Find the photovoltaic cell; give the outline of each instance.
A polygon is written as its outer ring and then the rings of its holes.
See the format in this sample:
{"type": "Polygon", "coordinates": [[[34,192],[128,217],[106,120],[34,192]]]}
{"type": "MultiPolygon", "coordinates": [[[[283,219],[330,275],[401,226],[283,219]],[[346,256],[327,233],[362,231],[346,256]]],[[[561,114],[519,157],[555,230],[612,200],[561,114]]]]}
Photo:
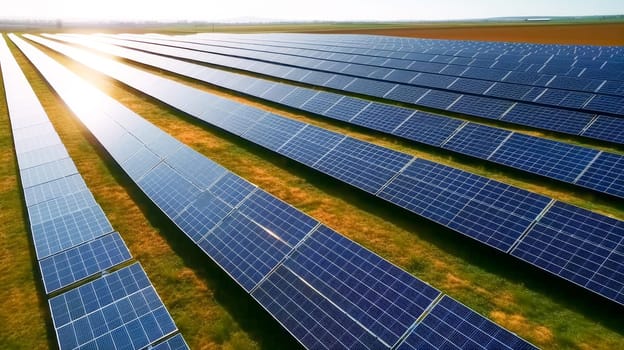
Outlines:
{"type": "Polygon", "coordinates": [[[252,296],[300,342],[308,349],[379,349],[387,347],[359,324],[284,266],[279,266],[274,272],[253,291],[252,296]]]}
{"type": "Polygon", "coordinates": [[[181,334],[176,334],[176,335],[158,344],[151,347],[151,350],[190,350],[186,342],[181,334]]]}
{"type": "Polygon", "coordinates": [[[24,189],[24,193],[26,205],[30,206],[59,197],[82,191],[88,189],[79,173],[69,176],[24,189]]]}
{"type": "Polygon", "coordinates": [[[468,123],[457,133],[448,140],[442,147],[448,149],[461,153],[484,159],[488,158],[506,138],[510,136],[512,132],[506,130],[473,123],[468,123]]]}
{"type": "Polygon", "coordinates": [[[279,153],[309,166],[311,166],[336,145],[345,138],[345,136],[310,125],[308,125],[278,150],[279,153]]]}
{"type": "Polygon", "coordinates": [[[55,180],[78,173],[78,172],[71,158],[63,159],[51,162],[38,166],[22,170],[20,174],[23,188],[27,188],[45,183],[46,182],[55,180]]]}
{"type": "Polygon", "coordinates": [[[399,346],[397,350],[424,349],[503,349],[524,350],[537,349],[536,347],[513,334],[478,314],[462,304],[445,295],[431,311],[416,327],[399,346]]]}
{"type": "Polygon", "coordinates": [[[188,206],[173,220],[182,230],[188,236],[196,243],[218,224],[232,211],[232,207],[228,205],[209,192],[202,192],[196,200],[188,206]]]}
{"type": "Polygon", "coordinates": [[[331,151],[315,164],[314,168],[363,190],[374,194],[413,158],[409,155],[378,146],[351,138],[346,138],[331,151]]]}
{"type": "Polygon", "coordinates": [[[576,184],[590,188],[622,198],[624,198],[624,172],[621,170],[624,169],[624,159],[621,155],[609,153],[602,153],[591,165],[579,179],[576,184]]]}
{"type": "Polygon", "coordinates": [[[210,192],[227,204],[232,207],[236,207],[250,194],[258,187],[236,175],[228,172],[222,177],[212,186],[209,189],[210,192]]]}
{"type": "Polygon", "coordinates": [[[375,334],[383,341],[391,346],[399,339],[441,292],[438,291],[341,235],[324,226],[320,226],[283,264],[287,268],[365,327],[375,334]]]}
{"type": "Polygon", "coordinates": [[[29,220],[31,225],[35,225],[45,221],[51,220],[60,216],[62,216],[97,205],[97,203],[88,189],[86,190],[58,197],[42,203],[28,207],[29,220]]]}
{"type": "Polygon", "coordinates": [[[405,122],[396,129],[392,134],[399,136],[415,141],[435,146],[439,146],[460,126],[465,122],[460,120],[432,114],[424,112],[417,111],[405,122]]]}
{"type": "Polygon", "coordinates": [[[40,165],[54,161],[70,157],[65,148],[62,144],[58,144],[47,147],[35,150],[29,152],[19,153],[17,155],[19,165],[19,169],[24,169],[40,165]]]}
{"type": "Polygon", "coordinates": [[[521,134],[514,133],[490,158],[492,161],[526,171],[571,183],[575,180],[598,153],[598,151],[591,149],[521,134]]]}
{"type": "Polygon", "coordinates": [[[606,95],[596,95],[585,105],[584,109],[592,110],[601,113],[609,113],[619,115],[621,116],[624,115],[624,97],[620,96],[606,95]]]}
{"type": "Polygon", "coordinates": [[[174,322],[139,264],[137,263],[102,277],[79,287],[71,290],[49,300],[49,304],[60,349],[91,348],[141,349],[176,330],[174,322]]]}
{"type": "Polygon", "coordinates": [[[370,104],[370,102],[362,99],[353,98],[345,97],[340,100],[325,112],[321,114],[334,119],[345,121],[348,121],[357,115],[365,108],[370,104]]]}
{"type": "Polygon", "coordinates": [[[541,106],[518,103],[504,116],[501,119],[501,120],[527,126],[573,134],[579,134],[590,121],[593,117],[589,114],[541,106]]]}
{"type": "Polygon", "coordinates": [[[402,102],[413,104],[415,104],[429,89],[419,87],[404,85],[398,85],[385,96],[385,98],[402,102]]]}
{"type": "Polygon", "coordinates": [[[435,90],[430,90],[430,92],[422,97],[415,103],[418,105],[439,109],[446,109],[455,101],[461,96],[460,94],[451,92],[435,90]]]}
{"type": "Polygon", "coordinates": [[[226,173],[226,169],[189,147],[182,147],[167,158],[165,162],[200,189],[207,189],[226,173]]]}
{"type": "Polygon", "coordinates": [[[159,163],[161,162],[161,158],[145,147],[143,147],[126,161],[122,165],[125,171],[133,180],[137,181],[159,163]]]}
{"type": "Polygon", "coordinates": [[[325,112],[343,97],[343,95],[321,91],[311,98],[301,106],[301,109],[312,113],[321,114],[325,112]]]}
{"type": "Polygon", "coordinates": [[[498,119],[513,105],[513,101],[500,100],[486,97],[466,95],[462,95],[453,105],[448,108],[449,111],[490,119],[498,119]]]}
{"type": "Polygon", "coordinates": [[[49,294],[92,275],[102,272],[131,258],[130,252],[117,232],[114,232],[73,248],[43,259],[39,261],[40,268],[46,293],[49,294]]]}
{"type": "Polygon", "coordinates": [[[351,123],[384,132],[391,132],[413,114],[414,110],[378,103],[371,103],[366,107],[354,118],[350,120],[351,123]]]}
{"type": "Polygon", "coordinates": [[[565,203],[556,202],[527,234],[510,254],[572,282],[589,289],[619,303],[624,305],[624,222],[606,217],[565,203]]]}
{"type": "Polygon", "coordinates": [[[611,142],[620,143],[620,144],[624,143],[624,118],[620,118],[600,115],[594,121],[581,135],[611,142]]]}
{"type": "Polygon", "coordinates": [[[57,217],[51,220],[45,221],[31,226],[32,233],[36,252],[39,260],[88,241],[113,231],[111,226],[102,210],[97,204],[93,206],[70,214],[57,217]]]}
{"type": "Polygon", "coordinates": [[[171,218],[173,218],[195,199],[199,193],[199,189],[185,179],[166,164],[160,163],[137,182],[139,186],[161,210],[167,214],[171,218]]]}
{"type": "Polygon", "coordinates": [[[456,230],[481,242],[506,252],[548,204],[549,199],[535,194],[456,169],[421,159],[417,159],[386,186],[378,196],[424,217],[456,230]]]}
{"type": "Polygon", "coordinates": [[[270,230],[238,212],[234,212],[225,218],[223,222],[202,238],[198,243],[201,248],[246,290],[249,291],[279,263],[284,257],[292,249],[279,234],[270,230]]]}
{"type": "Polygon", "coordinates": [[[275,151],[278,149],[306,125],[301,122],[277,116],[273,114],[269,114],[241,136],[245,138],[245,139],[263,146],[271,150],[275,151]]]}

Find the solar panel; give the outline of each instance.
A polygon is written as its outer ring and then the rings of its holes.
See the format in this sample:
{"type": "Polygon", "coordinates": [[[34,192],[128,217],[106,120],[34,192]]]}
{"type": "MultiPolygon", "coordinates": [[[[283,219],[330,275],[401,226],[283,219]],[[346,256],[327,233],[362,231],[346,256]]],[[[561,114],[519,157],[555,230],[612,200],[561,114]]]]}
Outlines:
{"type": "MultiPolygon", "coordinates": [[[[387,82],[371,80],[367,79],[357,78],[347,86],[342,88],[346,91],[378,97],[382,97],[388,93],[392,89],[397,85],[387,82]]],[[[327,84],[329,84],[333,81],[331,81],[327,84]]]]}
{"type": "Polygon", "coordinates": [[[473,123],[468,123],[458,132],[449,139],[442,147],[448,149],[464,154],[474,156],[479,158],[486,159],[513,133],[506,130],[473,123]]]}
{"type": "Polygon", "coordinates": [[[456,169],[422,159],[416,159],[380,192],[380,197],[424,217],[456,230],[461,233],[500,250],[507,251],[538,216],[549,202],[548,198],[456,169]]]}
{"type": "Polygon", "coordinates": [[[412,156],[351,138],[346,138],[333,149],[329,152],[313,166],[314,168],[354,186],[371,193],[375,193],[412,159],[412,156]]]}
{"type": "Polygon", "coordinates": [[[583,131],[581,135],[584,136],[606,141],[618,143],[624,143],[624,119],[620,118],[605,116],[602,115],[597,117],[589,127],[583,131]]]}
{"type": "Polygon", "coordinates": [[[50,308],[60,349],[93,348],[140,349],[176,331],[176,327],[171,317],[139,264],[136,263],[64,293],[49,300],[50,308]]]}
{"type": "Polygon", "coordinates": [[[371,103],[361,111],[358,115],[349,121],[354,124],[370,128],[376,130],[390,133],[395,129],[413,114],[414,110],[378,103],[371,103]]]}
{"type": "Polygon", "coordinates": [[[20,171],[21,180],[23,188],[27,188],[41,184],[78,173],[78,172],[71,158],[67,158],[55,161],[54,161],[37,166],[26,169],[20,171]]]}
{"type": "Polygon", "coordinates": [[[410,84],[419,85],[426,87],[433,88],[438,88],[445,89],[458,78],[454,77],[435,74],[421,73],[409,82],[410,84]]]}
{"type": "Polygon", "coordinates": [[[161,162],[161,158],[145,147],[143,147],[133,155],[127,160],[123,163],[123,167],[125,171],[133,180],[137,181],[159,163],[161,162]]]}
{"type": "Polygon", "coordinates": [[[310,89],[295,87],[289,94],[284,97],[279,101],[280,103],[293,108],[300,108],[318,92],[310,89]]]}
{"type": "Polygon", "coordinates": [[[397,348],[398,350],[421,349],[506,349],[521,350],[537,349],[536,347],[483,317],[462,304],[445,295],[432,309],[423,320],[419,322],[414,329],[397,348]]]}
{"type": "Polygon", "coordinates": [[[207,189],[226,173],[226,169],[189,147],[182,147],[169,156],[165,161],[170,166],[200,189],[207,189]]]}
{"type": "Polygon", "coordinates": [[[278,151],[279,153],[309,166],[311,166],[315,163],[341,141],[346,137],[346,136],[322,129],[312,125],[308,125],[298,133],[298,134],[283,145],[278,151]]]}
{"type": "Polygon", "coordinates": [[[446,109],[462,95],[457,93],[435,90],[430,90],[427,94],[423,95],[415,104],[432,108],[441,109],[446,109]]]}
{"type": "Polygon", "coordinates": [[[330,108],[321,114],[324,116],[343,121],[348,121],[352,119],[372,102],[362,99],[353,98],[346,96],[338,101],[330,108]]]}
{"type": "Polygon", "coordinates": [[[584,109],[591,110],[601,113],[609,113],[619,115],[624,115],[624,97],[620,96],[606,95],[595,95],[584,107],[584,109]]]}
{"type": "Polygon", "coordinates": [[[70,157],[65,148],[62,144],[57,144],[44,148],[22,153],[17,153],[17,157],[19,165],[19,169],[24,169],[44,164],[53,161],[61,160],[62,159],[70,157]]]}
{"type": "Polygon", "coordinates": [[[279,265],[276,270],[252,292],[252,296],[286,329],[305,347],[311,349],[379,349],[387,347],[348,315],[311,287],[287,268],[279,265]]]}
{"type": "Polygon", "coordinates": [[[126,132],[121,136],[110,143],[112,144],[107,145],[107,149],[113,158],[120,163],[122,163],[128,159],[142,148],[143,144],[133,135],[126,132]]]}
{"type": "Polygon", "coordinates": [[[29,207],[28,210],[29,220],[31,225],[35,225],[65,215],[93,206],[97,204],[90,191],[87,188],[86,190],[58,197],[42,203],[29,207]]]}
{"type": "Polygon", "coordinates": [[[241,136],[250,141],[263,146],[271,150],[276,151],[299,131],[304,128],[306,124],[298,121],[285,118],[272,114],[268,114],[268,115],[247,131],[241,136]]]}
{"type": "Polygon", "coordinates": [[[593,94],[580,92],[561,90],[546,89],[546,90],[540,97],[535,100],[535,102],[577,109],[581,109],[592,95],[593,94]]]}
{"type": "Polygon", "coordinates": [[[606,217],[565,203],[556,202],[527,234],[511,252],[512,255],[593,291],[619,303],[624,305],[624,222],[606,217]]]}
{"type": "Polygon", "coordinates": [[[173,220],[180,229],[196,243],[218,224],[232,211],[232,207],[227,204],[218,198],[213,194],[209,192],[202,192],[195,201],[189,205],[181,212],[173,220]]]}
{"type": "Polygon", "coordinates": [[[498,82],[491,87],[484,95],[514,100],[522,100],[525,95],[531,90],[530,86],[511,84],[498,82]]]}
{"type": "Polygon", "coordinates": [[[423,95],[429,91],[429,89],[418,87],[398,84],[394,89],[384,96],[385,98],[406,103],[415,104],[423,95]]]}
{"type": "Polygon", "coordinates": [[[567,182],[573,182],[594,158],[598,154],[597,150],[587,148],[521,134],[514,133],[511,137],[500,146],[492,155],[490,159],[495,162],[533,173],[545,176],[567,182]]]}
{"type": "Polygon", "coordinates": [[[190,350],[186,342],[181,334],[176,334],[176,335],[162,342],[152,346],[150,350],[190,350]]]}
{"type": "Polygon", "coordinates": [[[117,232],[114,232],[57,254],[50,256],[39,261],[40,268],[46,293],[49,294],[68,286],[76,282],[104,271],[121,263],[130,259],[131,255],[122,239],[117,232]]]}
{"type": "Polygon", "coordinates": [[[493,82],[484,80],[471,79],[465,78],[459,78],[448,87],[448,88],[456,91],[463,92],[478,94],[482,94],[492,86],[493,82]]]}
{"type": "Polygon", "coordinates": [[[85,190],[87,190],[87,187],[79,173],[75,174],[28,188],[24,188],[24,195],[27,207],[59,197],[85,190]]]}
{"type": "Polygon", "coordinates": [[[578,135],[592,119],[591,115],[584,113],[533,105],[518,103],[506,114],[500,120],[528,126],[578,135]]]}
{"type": "Polygon", "coordinates": [[[283,265],[310,285],[318,292],[391,347],[399,339],[441,292],[438,291],[341,235],[324,226],[320,226],[293,254],[286,259],[283,265]]]}
{"type": "Polygon", "coordinates": [[[308,112],[319,114],[321,114],[326,111],[338,101],[343,97],[343,95],[321,91],[302,105],[300,108],[308,112]]]}
{"type": "Polygon", "coordinates": [[[144,193],[149,196],[156,205],[172,219],[183,210],[189,204],[196,198],[200,190],[174,170],[164,163],[160,163],[143,177],[137,183],[144,193]]]}
{"type": "Polygon", "coordinates": [[[238,210],[227,217],[207,235],[203,236],[197,244],[236,281],[248,292],[279,263],[292,249],[281,236],[282,232],[274,232],[247,217],[238,210]]]}
{"type": "Polygon", "coordinates": [[[466,95],[462,95],[453,105],[448,108],[449,111],[491,119],[498,119],[513,105],[513,101],[508,101],[485,97],[466,95]]]}
{"type": "Polygon", "coordinates": [[[601,153],[589,167],[575,183],[579,185],[594,189],[599,191],[623,198],[624,196],[624,174],[621,169],[624,169],[624,159],[621,155],[610,153],[601,153]]]}
{"type": "Polygon", "coordinates": [[[270,113],[268,112],[254,108],[253,107],[240,104],[232,104],[233,111],[229,115],[218,122],[215,122],[216,125],[236,135],[242,135],[255,125],[259,121],[263,119],[270,113]]]}
{"type": "Polygon", "coordinates": [[[393,131],[393,134],[399,136],[415,141],[435,146],[439,146],[460,126],[465,122],[460,120],[432,114],[424,112],[417,111],[406,121],[393,131]]]}
{"type": "MultiPolygon", "coordinates": [[[[323,86],[340,90],[345,90],[358,78],[356,78],[349,76],[339,75],[335,74],[326,82],[321,85],[323,86]]],[[[371,82],[374,86],[376,82],[372,81],[373,82],[371,82]]]]}
{"type": "Polygon", "coordinates": [[[47,148],[53,146],[62,144],[62,142],[56,133],[57,132],[53,132],[48,134],[14,140],[15,148],[16,152],[18,155],[40,149],[47,148]]]}

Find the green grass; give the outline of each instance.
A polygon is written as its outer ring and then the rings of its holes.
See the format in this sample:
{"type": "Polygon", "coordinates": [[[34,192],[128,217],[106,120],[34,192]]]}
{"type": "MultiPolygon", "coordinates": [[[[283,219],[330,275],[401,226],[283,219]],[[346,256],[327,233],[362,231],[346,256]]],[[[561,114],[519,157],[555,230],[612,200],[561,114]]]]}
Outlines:
{"type": "MultiPolygon", "coordinates": [[[[624,326],[621,322],[621,308],[521,263],[394,207],[231,135],[221,132],[89,70],[57,54],[51,54],[54,58],[95,83],[103,90],[176,138],[240,175],[377,253],[541,347],[556,349],[624,349],[624,326]]],[[[266,314],[180,234],[149,202],[102,151],[20,55],[20,62],[83,175],[116,229],[120,231],[134,255],[142,263],[192,348],[286,348],[280,343],[290,339],[266,314]]],[[[579,194],[568,194],[565,188],[551,189],[551,184],[478,165],[360,130],[288,112],[284,114],[410,153],[425,156],[473,171],[548,192],[554,196],[571,196],[572,200],[593,206],[594,201],[579,194]]],[[[624,218],[620,209],[604,200],[598,204],[599,210],[624,218]]],[[[190,85],[202,85],[186,81],[190,85]]]]}

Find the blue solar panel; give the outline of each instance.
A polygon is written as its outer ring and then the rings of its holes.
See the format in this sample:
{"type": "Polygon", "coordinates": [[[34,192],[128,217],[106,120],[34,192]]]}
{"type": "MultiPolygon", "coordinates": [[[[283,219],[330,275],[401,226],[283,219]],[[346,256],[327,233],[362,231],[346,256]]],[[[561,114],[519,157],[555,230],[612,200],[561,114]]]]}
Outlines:
{"type": "Polygon", "coordinates": [[[398,85],[384,97],[385,98],[406,103],[415,104],[423,95],[429,91],[429,89],[419,87],[404,85],[398,85]]]}
{"type": "Polygon", "coordinates": [[[97,205],[97,203],[88,189],[86,190],[58,197],[42,203],[29,207],[28,210],[29,220],[31,225],[35,225],[62,216],[97,205]]]}
{"type": "Polygon", "coordinates": [[[448,88],[457,91],[478,94],[483,94],[486,90],[492,86],[493,82],[489,81],[473,79],[463,78],[459,78],[448,88]]]}
{"type": "MultiPolygon", "coordinates": [[[[340,90],[347,89],[347,87],[357,79],[353,77],[349,76],[339,75],[332,75],[334,76],[325,83],[321,85],[327,87],[328,87],[340,90]]],[[[375,83],[374,81],[371,83],[375,83]]]]}
{"type": "Polygon", "coordinates": [[[519,103],[514,106],[501,120],[527,126],[573,134],[579,134],[592,119],[592,115],[584,113],[533,105],[519,103]]]}
{"type": "Polygon", "coordinates": [[[342,142],[315,164],[314,168],[354,186],[371,193],[375,193],[412,159],[412,156],[351,138],[345,138],[342,142]]]}
{"type": "Polygon", "coordinates": [[[305,281],[326,298],[343,310],[387,344],[393,346],[399,339],[441,292],[438,291],[341,235],[322,225],[284,262],[284,266],[305,281]]]}
{"type": "Polygon", "coordinates": [[[280,266],[273,272],[253,291],[252,296],[285,328],[300,342],[307,348],[312,349],[376,349],[387,348],[376,337],[319,293],[284,266],[280,266]]]}
{"type": "Polygon", "coordinates": [[[301,83],[302,82],[314,85],[318,85],[322,86],[328,81],[334,77],[334,74],[327,73],[325,72],[313,71],[311,72],[301,79],[301,83]]]}
{"type": "Polygon", "coordinates": [[[576,184],[590,188],[619,197],[624,198],[624,172],[621,170],[624,169],[624,157],[618,154],[606,153],[601,153],[598,157],[578,180],[576,184]]]}
{"type": "Polygon", "coordinates": [[[128,159],[143,147],[143,144],[135,136],[131,134],[126,132],[121,136],[117,138],[111,143],[106,145],[107,150],[111,155],[118,163],[122,163],[128,159]]]}
{"type": "Polygon", "coordinates": [[[57,144],[45,148],[37,149],[32,151],[21,153],[17,153],[17,157],[19,165],[19,169],[24,169],[44,164],[49,162],[63,159],[70,157],[65,148],[62,144],[57,144]]]}
{"type": "Polygon", "coordinates": [[[236,175],[228,172],[212,186],[208,190],[231,207],[236,207],[240,203],[250,194],[256,189],[256,186],[236,175]]]}
{"type": "Polygon", "coordinates": [[[59,197],[82,191],[88,189],[79,173],[69,176],[24,189],[24,193],[26,205],[30,206],[59,197]]]}
{"type": "Polygon", "coordinates": [[[76,247],[46,258],[39,261],[39,264],[45,289],[47,294],[51,293],[83,279],[101,272],[130,259],[131,255],[122,239],[118,233],[114,232],[76,247]]]}
{"type": "Polygon", "coordinates": [[[269,273],[292,249],[281,236],[282,232],[274,232],[247,217],[237,210],[228,216],[215,228],[198,242],[199,246],[235,280],[248,292],[269,273]]]}
{"type": "Polygon", "coordinates": [[[232,207],[227,204],[218,198],[213,194],[209,192],[202,192],[196,200],[189,205],[176,217],[173,220],[184,233],[196,243],[227,216],[232,211],[232,207]]]}
{"type": "Polygon", "coordinates": [[[584,106],[586,102],[593,94],[580,92],[561,90],[546,89],[546,91],[538,98],[534,101],[539,103],[548,104],[555,106],[561,106],[571,108],[580,109],[584,106]]]}
{"type": "MultiPolygon", "coordinates": [[[[231,133],[238,135],[242,135],[259,121],[269,114],[268,112],[242,104],[234,104],[234,103],[228,106],[233,110],[223,118],[216,122],[214,124],[231,133]]],[[[221,115],[221,113],[215,113],[214,109],[208,111],[212,114],[221,115]]],[[[205,117],[202,117],[203,120],[209,120],[205,117]]]]}
{"type": "Polygon", "coordinates": [[[366,100],[345,96],[344,98],[338,101],[332,107],[325,111],[322,115],[335,119],[344,121],[348,121],[352,119],[371,103],[366,100]]]}
{"type": "Polygon", "coordinates": [[[275,197],[263,191],[255,191],[252,195],[243,202],[237,210],[241,213],[269,231],[291,246],[296,246],[318,223],[317,221],[275,197]]]}
{"type": "Polygon", "coordinates": [[[449,139],[442,147],[448,149],[461,153],[484,159],[487,159],[497,148],[505,140],[512,134],[512,132],[502,129],[487,126],[473,123],[468,123],[456,134],[449,139]]]}
{"type": "Polygon", "coordinates": [[[416,103],[418,105],[439,109],[446,109],[461,96],[460,94],[451,92],[435,90],[430,90],[430,92],[422,96],[416,103]]]}
{"type": "Polygon", "coordinates": [[[419,74],[418,72],[402,70],[394,70],[384,78],[388,79],[386,80],[402,83],[407,83],[411,81],[413,79],[419,74]]]}
{"type": "Polygon", "coordinates": [[[308,124],[303,130],[281,147],[277,152],[309,166],[311,166],[342,140],[343,140],[346,136],[322,129],[308,124]]]}
{"type": "Polygon", "coordinates": [[[139,186],[152,200],[159,208],[171,218],[173,218],[195,199],[199,193],[199,189],[166,164],[160,163],[137,182],[139,186]]]}
{"type": "Polygon", "coordinates": [[[624,115],[624,97],[620,96],[604,95],[596,95],[585,105],[584,109],[595,111],[601,113],[609,113],[619,115],[621,116],[624,115]]]}
{"type": "Polygon", "coordinates": [[[145,147],[143,147],[126,161],[122,165],[125,171],[133,180],[137,181],[150,170],[158,164],[161,160],[161,158],[145,147]]]}
{"type": "Polygon", "coordinates": [[[302,122],[281,117],[274,114],[269,114],[241,136],[250,141],[263,146],[271,150],[276,151],[299,131],[304,128],[306,124],[302,122]]]}
{"type": "Polygon", "coordinates": [[[51,162],[38,166],[22,170],[20,174],[23,188],[27,188],[41,184],[78,173],[78,172],[71,158],[63,159],[51,162]]]}
{"type": "Polygon", "coordinates": [[[275,102],[279,101],[289,94],[294,88],[293,86],[285,84],[280,83],[276,83],[273,87],[258,96],[264,99],[275,102]]]}
{"type": "Polygon", "coordinates": [[[410,109],[373,102],[366,107],[356,116],[350,120],[351,123],[384,132],[391,132],[395,129],[414,113],[414,111],[410,109]]]}
{"type": "Polygon", "coordinates": [[[280,103],[290,107],[296,108],[300,108],[317,93],[315,90],[308,89],[306,88],[294,87],[291,93],[290,93],[279,101],[280,103]]]}
{"type": "Polygon", "coordinates": [[[450,118],[423,112],[415,112],[410,118],[396,129],[392,134],[399,136],[415,141],[435,146],[439,146],[464,122],[458,119],[450,118]]]}
{"type": "Polygon", "coordinates": [[[510,254],[602,295],[624,305],[624,222],[606,217],[589,211],[560,202],[556,202],[527,234],[510,254]]]}
{"type": "Polygon", "coordinates": [[[503,349],[524,350],[537,349],[536,347],[497,325],[458,302],[447,296],[444,296],[397,348],[399,350],[422,349],[503,349]]]}
{"type": "Polygon", "coordinates": [[[39,260],[62,251],[73,247],[113,231],[111,226],[101,209],[97,204],[91,207],[36,224],[32,225],[31,228],[36,253],[39,260]]]}
{"type": "Polygon", "coordinates": [[[55,131],[50,133],[21,139],[15,139],[14,141],[16,153],[19,154],[33,151],[39,149],[47,148],[51,146],[62,144],[62,142],[55,131]]]}
{"type": "Polygon", "coordinates": [[[514,133],[491,157],[490,160],[533,173],[568,182],[573,182],[594,158],[598,154],[597,150],[587,148],[521,134],[514,133]]]}
{"type": "Polygon", "coordinates": [[[416,85],[420,85],[424,87],[435,88],[441,88],[443,89],[447,87],[457,79],[456,77],[435,74],[421,73],[409,82],[411,84],[416,85]]]}
{"type": "Polygon", "coordinates": [[[504,251],[508,250],[548,204],[549,199],[535,194],[456,169],[421,159],[417,159],[383,189],[379,196],[393,203],[431,220],[452,228],[479,241],[504,251]]]}
{"type": "Polygon", "coordinates": [[[619,118],[600,115],[594,121],[581,135],[607,141],[618,143],[624,143],[624,118],[619,118]]]}
{"type": "Polygon", "coordinates": [[[196,186],[201,189],[207,189],[226,173],[228,171],[220,165],[212,161],[189,147],[181,147],[180,149],[168,157],[165,161],[168,164],[183,176],[192,182],[196,186]]]}
{"type": "Polygon", "coordinates": [[[314,96],[301,106],[301,109],[312,113],[321,114],[325,112],[343,97],[343,95],[321,91],[314,96]]]}
{"type": "Polygon", "coordinates": [[[378,81],[367,79],[356,78],[354,81],[347,86],[343,88],[346,91],[378,97],[382,97],[394,88],[395,84],[387,82],[378,81]]]}
{"type": "Polygon", "coordinates": [[[465,77],[479,79],[489,80],[496,81],[500,81],[507,73],[507,71],[501,70],[497,70],[485,68],[474,67],[470,67],[463,72],[462,76],[465,77]]]}
{"type": "Polygon", "coordinates": [[[567,76],[562,75],[558,75],[548,83],[548,87],[554,88],[558,88],[571,90],[593,92],[599,87],[602,82],[598,80],[589,79],[567,76]]]}
{"type": "Polygon", "coordinates": [[[176,331],[176,327],[171,317],[138,263],[117,271],[50,299],[49,304],[60,349],[88,348],[117,349],[141,349],[163,337],[176,331]]]}
{"type": "Polygon", "coordinates": [[[513,104],[514,102],[479,96],[463,95],[453,105],[448,108],[449,111],[491,119],[499,119],[513,104]]]}
{"type": "MultiPolygon", "coordinates": [[[[600,94],[605,94],[624,95],[624,81],[615,81],[611,80],[611,81],[607,80],[600,88],[597,92],[602,93],[600,94]]],[[[603,77],[606,79],[610,79],[613,74],[612,72],[605,72],[607,76],[608,77],[603,77]]]]}
{"type": "Polygon", "coordinates": [[[508,99],[515,100],[522,100],[525,95],[531,90],[531,87],[529,86],[520,85],[497,82],[492,88],[485,93],[486,96],[491,96],[508,99]]]}
{"type": "Polygon", "coordinates": [[[178,334],[156,345],[152,346],[150,350],[188,350],[190,349],[186,343],[186,342],[181,334],[178,334]]]}

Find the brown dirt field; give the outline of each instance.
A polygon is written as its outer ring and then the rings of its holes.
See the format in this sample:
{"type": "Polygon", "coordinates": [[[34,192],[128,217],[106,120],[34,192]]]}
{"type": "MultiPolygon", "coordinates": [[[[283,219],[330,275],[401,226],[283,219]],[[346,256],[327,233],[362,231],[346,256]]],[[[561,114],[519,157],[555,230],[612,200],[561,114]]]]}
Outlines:
{"type": "Polygon", "coordinates": [[[606,45],[624,46],[624,23],[610,23],[606,24],[545,24],[541,25],[531,24],[489,25],[469,25],[439,26],[417,25],[401,28],[360,29],[330,30],[322,32],[327,33],[336,33],[369,34],[393,36],[427,38],[444,39],[492,41],[522,42],[547,44],[606,45]]]}

